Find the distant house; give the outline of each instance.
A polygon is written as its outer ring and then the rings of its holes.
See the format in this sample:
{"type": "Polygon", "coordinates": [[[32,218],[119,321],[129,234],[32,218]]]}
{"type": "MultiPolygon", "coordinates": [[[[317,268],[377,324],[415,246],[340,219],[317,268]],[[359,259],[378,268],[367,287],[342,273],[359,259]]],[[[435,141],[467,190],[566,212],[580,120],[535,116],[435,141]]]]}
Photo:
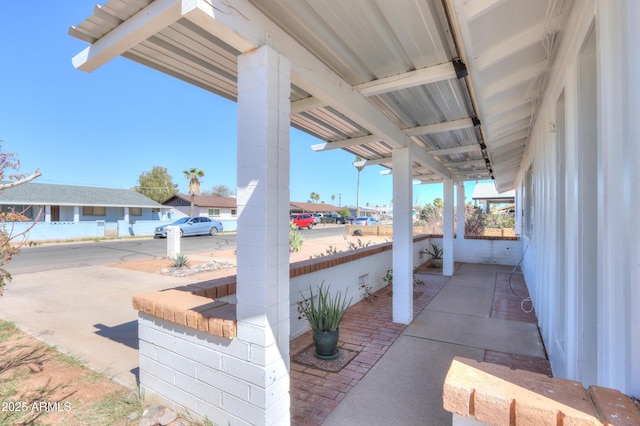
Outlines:
{"type": "Polygon", "coordinates": [[[290,202],[290,213],[323,213],[338,212],[342,210],[342,208],[334,206],[330,204],[322,203],[298,202],[290,202]]]}
{"type": "MultiPolygon", "coordinates": [[[[217,220],[235,220],[237,217],[237,200],[233,197],[225,197],[209,195],[195,195],[193,216],[204,216],[214,218],[217,220]]],[[[189,216],[191,201],[191,195],[178,193],[163,202],[163,206],[172,208],[169,213],[172,219],[177,219],[183,217],[189,216]]]]}
{"type": "Polygon", "coordinates": [[[485,182],[477,183],[472,194],[472,199],[475,205],[481,204],[484,212],[488,213],[491,211],[492,205],[497,205],[501,207],[506,206],[515,206],[515,192],[514,190],[498,193],[493,182],[483,183],[485,182]]]}
{"type": "MultiPolygon", "coordinates": [[[[37,224],[29,233],[31,240],[71,239],[91,237],[135,235],[153,235],[153,230],[161,220],[166,219],[166,207],[131,189],[122,189],[53,184],[29,183],[6,189],[0,193],[0,211],[21,213],[31,220],[37,220],[37,224]]],[[[14,232],[20,231],[20,224],[15,224],[14,232]]]]}

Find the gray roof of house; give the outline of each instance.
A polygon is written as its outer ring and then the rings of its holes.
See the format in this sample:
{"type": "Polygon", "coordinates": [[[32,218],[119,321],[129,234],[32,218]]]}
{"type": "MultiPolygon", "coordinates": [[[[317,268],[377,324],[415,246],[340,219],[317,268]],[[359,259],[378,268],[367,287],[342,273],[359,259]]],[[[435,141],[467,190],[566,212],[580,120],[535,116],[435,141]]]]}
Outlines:
{"type": "Polygon", "coordinates": [[[132,207],[151,208],[162,208],[166,207],[131,189],[122,189],[67,185],[51,184],[45,184],[29,182],[15,187],[6,189],[0,192],[0,204],[7,205],[49,205],[74,206],[132,207]]]}
{"type": "Polygon", "coordinates": [[[515,191],[513,190],[507,191],[502,193],[498,193],[495,186],[494,182],[485,183],[481,182],[476,184],[472,195],[472,199],[477,200],[485,199],[498,200],[513,200],[515,197],[515,191]]]}

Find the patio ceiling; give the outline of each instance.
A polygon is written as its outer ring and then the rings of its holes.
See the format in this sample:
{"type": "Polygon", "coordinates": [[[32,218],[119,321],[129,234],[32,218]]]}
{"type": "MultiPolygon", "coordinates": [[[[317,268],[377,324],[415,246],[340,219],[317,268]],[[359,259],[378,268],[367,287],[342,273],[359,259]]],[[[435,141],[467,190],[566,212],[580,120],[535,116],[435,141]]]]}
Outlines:
{"type": "Polygon", "coordinates": [[[392,168],[392,149],[411,146],[414,179],[434,183],[450,177],[458,181],[495,178],[498,191],[513,189],[545,82],[567,12],[574,0],[479,0],[269,0],[111,0],[102,6],[96,6],[91,17],[69,30],[69,34],[92,45],[74,58],[74,66],[90,72],[118,54],[234,101],[237,96],[237,56],[267,43],[291,61],[292,76],[291,101],[291,125],[324,141],[312,147],[315,151],[342,149],[367,160],[366,164],[392,168]]]}

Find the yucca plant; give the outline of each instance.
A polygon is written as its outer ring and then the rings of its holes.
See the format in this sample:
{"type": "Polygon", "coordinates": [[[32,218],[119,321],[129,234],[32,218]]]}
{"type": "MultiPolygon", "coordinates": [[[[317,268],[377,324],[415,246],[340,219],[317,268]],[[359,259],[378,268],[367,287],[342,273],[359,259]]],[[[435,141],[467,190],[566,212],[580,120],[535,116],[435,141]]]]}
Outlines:
{"type": "Polygon", "coordinates": [[[324,283],[317,287],[317,295],[313,291],[310,286],[310,297],[299,302],[298,304],[301,312],[307,319],[310,325],[314,330],[321,331],[337,331],[344,314],[350,305],[352,299],[346,300],[346,292],[343,298],[340,292],[332,296],[329,291],[331,286],[324,287],[324,283]]]}

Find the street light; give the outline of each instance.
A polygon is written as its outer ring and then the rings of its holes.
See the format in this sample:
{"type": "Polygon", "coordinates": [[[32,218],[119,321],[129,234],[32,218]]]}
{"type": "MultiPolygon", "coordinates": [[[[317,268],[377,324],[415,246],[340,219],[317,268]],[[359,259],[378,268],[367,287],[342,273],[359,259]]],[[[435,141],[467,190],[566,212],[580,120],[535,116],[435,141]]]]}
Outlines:
{"type": "Polygon", "coordinates": [[[366,162],[367,161],[358,156],[356,156],[356,158],[352,164],[358,171],[357,188],[356,209],[356,218],[360,217],[359,202],[359,195],[360,177],[360,173],[364,167],[364,166],[366,162]]]}

